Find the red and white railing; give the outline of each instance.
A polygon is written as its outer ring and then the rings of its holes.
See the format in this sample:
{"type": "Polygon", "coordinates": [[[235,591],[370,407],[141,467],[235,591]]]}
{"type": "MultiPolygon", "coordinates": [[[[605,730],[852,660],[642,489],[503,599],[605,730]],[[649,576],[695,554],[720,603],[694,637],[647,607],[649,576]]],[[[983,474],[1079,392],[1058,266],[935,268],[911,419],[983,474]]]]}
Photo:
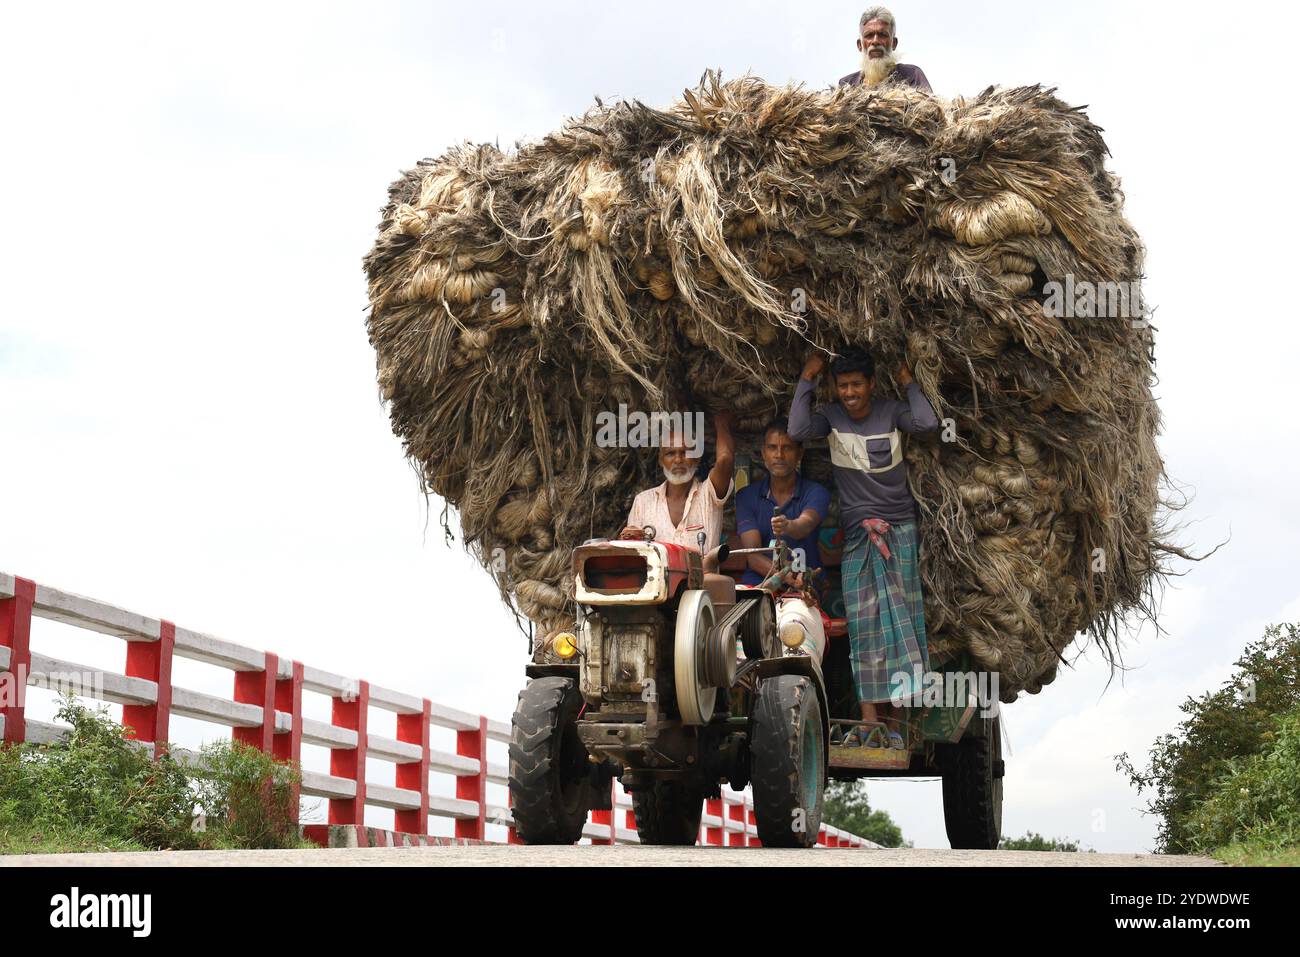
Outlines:
{"type": "MultiPolygon", "coordinates": [[[[487,784],[507,785],[507,767],[488,761],[488,742],[509,742],[510,724],[436,704],[429,700],[334,674],[124,609],[0,572],[0,742],[56,743],[67,731],[61,726],[27,718],[24,687],[48,682],[49,676],[93,675],[92,682],[77,681],[78,695],[123,705],[123,723],[134,727],[137,741],[154,745],[155,755],[169,739],[173,715],[230,727],[232,737],[284,760],[300,761],[303,743],[329,749],[329,773],[302,771],[301,795],[328,799],[328,824],[303,826],[307,836],[318,843],[352,845],[425,843],[446,840],[429,836],[429,816],[453,820],[456,840],[485,841],[489,823],[507,827],[508,843],[516,843],[509,808],[488,803],[487,784]],[[120,674],[40,654],[31,646],[32,617],[59,622],[126,641],[125,664],[120,674]],[[181,687],[172,682],[172,662],[177,656],[233,671],[232,694],[228,699],[181,687]],[[329,723],[303,716],[303,692],[325,695],[332,703],[329,723]],[[396,715],[395,739],[368,730],[371,708],[396,715]],[[367,758],[395,764],[393,786],[366,780],[367,758]],[[366,806],[393,810],[392,833],[364,826],[366,806]],[[430,746],[431,727],[455,731],[455,754],[430,746]],[[430,793],[430,775],[450,775],[455,780],[455,797],[430,793]]],[[[757,846],[751,796],[723,790],[723,798],[707,800],[699,842],[715,846],[757,846]]],[[[595,844],[637,843],[630,797],[614,782],[611,811],[593,811],[583,834],[595,844]]],[[[818,838],[824,846],[873,846],[860,838],[826,825],[818,838]]],[[[173,748],[172,754],[190,760],[194,755],[173,748]]]]}

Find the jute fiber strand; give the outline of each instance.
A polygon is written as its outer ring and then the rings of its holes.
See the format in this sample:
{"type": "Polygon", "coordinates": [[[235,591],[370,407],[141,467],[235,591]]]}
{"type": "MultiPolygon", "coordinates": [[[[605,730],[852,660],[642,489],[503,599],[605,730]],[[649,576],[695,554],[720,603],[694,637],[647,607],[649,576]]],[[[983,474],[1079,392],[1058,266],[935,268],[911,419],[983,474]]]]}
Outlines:
{"type": "MultiPolygon", "coordinates": [[[[636,492],[662,481],[654,449],[600,448],[597,415],[618,410],[735,410],[741,449],[756,449],[762,424],[786,410],[807,351],[865,345],[878,359],[878,395],[899,396],[892,372],[905,359],[948,428],[945,434],[907,439],[906,460],[923,527],[922,571],[932,658],[969,650],[980,667],[1000,671],[1004,700],[1049,683],[1078,632],[1089,633],[1113,661],[1129,613],[1153,615],[1153,593],[1177,548],[1167,542],[1150,328],[1136,303],[1118,319],[1044,310],[1045,283],[1137,283],[1142,273],[1142,244],[1126,220],[1099,127],[1040,87],[994,90],[951,102],[908,89],[814,91],[710,74],[668,110],[627,102],[597,106],[550,136],[511,151],[467,144],[421,162],[391,186],[376,242],[366,259],[370,300],[368,330],[392,424],[428,488],[459,511],[462,534],[518,611],[537,622],[539,638],[573,624],[570,550],[588,538],[618,534],[636,492]]],[[[823,448],[808,451],[809,470],[826,472],[823,448]]]]}

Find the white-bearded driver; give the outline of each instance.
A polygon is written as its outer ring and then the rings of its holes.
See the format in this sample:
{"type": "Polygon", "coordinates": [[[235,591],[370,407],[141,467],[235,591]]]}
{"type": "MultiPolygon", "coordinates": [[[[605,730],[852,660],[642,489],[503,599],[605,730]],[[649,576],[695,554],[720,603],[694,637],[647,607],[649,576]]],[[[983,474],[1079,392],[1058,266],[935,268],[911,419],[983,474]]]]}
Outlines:
{"type": "Polygon", "coordinates": [[[735,414],[727,411],[714,416],[715,442],[715,463],[705,482],[697,479],[698,457],[691,458],[682,435],[673,433],[659,451],[659,462],[666,480],[661,485],[640,492],[635,498],[625,527],[619,536],[623,539],[640,540],[644,538],[643,526],[654,526],[657,541],[673,543],[698,549],[698,534],[702,531],[706,536],[704,552],[721,543],[723,506],[734,490],[734,440],[730,430],[735,414]]]}

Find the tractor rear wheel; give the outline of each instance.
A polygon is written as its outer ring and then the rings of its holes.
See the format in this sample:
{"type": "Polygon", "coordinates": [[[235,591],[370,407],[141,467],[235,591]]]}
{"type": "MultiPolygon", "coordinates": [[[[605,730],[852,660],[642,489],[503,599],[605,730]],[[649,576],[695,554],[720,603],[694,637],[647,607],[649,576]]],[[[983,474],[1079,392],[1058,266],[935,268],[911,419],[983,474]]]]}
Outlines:
{"type": "Polygon", "coordinates": [[[981,736],[966,735],[956,743],[941,746],[938,756],[942,775],[943,803],[946,830],[952,849],[997,849],[1001,837],[1004,767],[1001,748],[1000,721],[996,718],[984,718],[981,736]]]}
{"type": "Polygon", "coordinates": [[[762,681],[751,718],[751,781],[757,827],[761,843],[768,847],[812,847],[816,845],[822,821],[825,768],[825,730],[816,686],[808,678],[796,675],[782,675],[762,681]]]}
{"type": "Polygon", "coordinates": [[[573,680],[559,677],[535,678],[518,696],[509,749],[509,788],[516,834],[524,844],[562,845],[576,843],[581,837],[592,801],[591,782],[587,752],[577,733],[577,719],[583,700],[573,680]]]}
{"type": "Polygon", "coordinates": [[[699,787],[678,781],[655,781],[650,787],[631,793],[639,840],[643,845],[692,846],[697,843],[703,809],[704,793],[699,787]]]}

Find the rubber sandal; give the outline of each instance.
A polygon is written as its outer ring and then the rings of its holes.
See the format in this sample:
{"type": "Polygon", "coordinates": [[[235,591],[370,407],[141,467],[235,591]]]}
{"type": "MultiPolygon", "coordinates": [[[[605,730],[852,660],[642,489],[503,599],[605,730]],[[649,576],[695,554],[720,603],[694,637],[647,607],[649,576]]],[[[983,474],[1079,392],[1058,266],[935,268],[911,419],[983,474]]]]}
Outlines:
{"type": "Polygon", "coordinates": [[[888,734],[889,747],[892,749],[907,750],[906,742],[900,733],[896,731],[890,730],[888,734]]]}
{"type": "Polygon", "coordinates": [[[854,726],[844,737],[841,743],[842,747],[861,748],[886,748],[890,746],[885,735],[885,729],[879,726],[875,726],[865,729],[859,726],[854,726]]]}

